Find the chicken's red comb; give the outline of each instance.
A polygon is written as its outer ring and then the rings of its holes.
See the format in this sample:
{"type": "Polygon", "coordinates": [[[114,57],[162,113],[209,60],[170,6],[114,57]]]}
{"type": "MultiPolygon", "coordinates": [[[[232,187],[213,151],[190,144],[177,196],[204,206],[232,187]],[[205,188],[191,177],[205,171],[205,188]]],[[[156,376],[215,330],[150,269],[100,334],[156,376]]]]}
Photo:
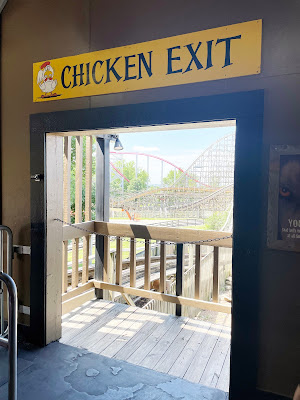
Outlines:
{"type": "Polygon", "coordinates": [[[50,63],[48,60],[47,62],[45,62],[41,65],[41,69],[43,69],[47,66],[51,64],[50,63]]]}

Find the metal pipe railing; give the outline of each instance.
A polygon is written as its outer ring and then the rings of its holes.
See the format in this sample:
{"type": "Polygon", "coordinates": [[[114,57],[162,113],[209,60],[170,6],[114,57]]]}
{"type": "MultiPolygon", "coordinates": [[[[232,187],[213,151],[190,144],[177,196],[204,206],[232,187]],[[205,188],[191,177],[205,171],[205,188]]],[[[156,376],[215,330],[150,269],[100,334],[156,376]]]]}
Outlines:
{"type": "MultiPolygon", "coordinates": [[[[6,254],[7,274],[12,277],[12,270],[13,248],[13,237],[11,229],[8,227],[0,224],[0,272],[4,272],[4,232],[8,233],[7,234],[7,243],[6,254]]],[[[4,282],[0,281],[0,337],[6,337],[8,332],[5,328],[4,311],[4,295],[3,297],[4,291],[3,283],[4,282]]]]}
{"type": "Polygon", "coordinates": [[[5,226],[0,226],[0,306],[0,346],[8,348],[9,356],[9,372],[8,395],[8,400],[17,400],[17,314],[18,310],[17,293],[17,289],[14,281],[11,276],[12,272],[13,244],[13,239],[11,230],[5,226]],[[4,315],[4,285],[6,286],[8,294],[8,326],[5,330],[4,315]],[[4,232],[7,232],[7,249],[6,253],[7,265],[7,273],[4,273],[4,232]]]}
{"type": "Polygon", "coordinates": [[[9,373],[8,400],[17,400],[17,289],[15,284],[12,278],[8,275],[0,271],[0,279],[6,286],[8,291],[9,297],[9,307],[8,330],[8,338],[0,337],[0,345],[8,348],[9,356],[9,373]]]}

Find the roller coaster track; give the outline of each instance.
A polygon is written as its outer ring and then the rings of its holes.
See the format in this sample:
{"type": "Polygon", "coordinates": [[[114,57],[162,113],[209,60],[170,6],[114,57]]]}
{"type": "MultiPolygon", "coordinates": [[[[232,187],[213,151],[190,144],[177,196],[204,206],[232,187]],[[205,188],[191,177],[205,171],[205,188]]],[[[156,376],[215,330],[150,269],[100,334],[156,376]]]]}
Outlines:
{"type": "MultiPolygon", "coordinates": [[[[208,187],[210,186],[208,185],[207,185],[194,178],[194,177],[190,175],[185,171],[183,169],[169,161],[161,157],[149,154],[144,153],[128,152],[117,152],[111,151],[110,154],[127,155],[143,156],[159,160],[172,166],[176,169],[183,173],[185,175],[190,179],[196,182],[201,185],[208,187]]],[[[129,179],[125,177],[119,169],[111,162],[110,164],[119,175],[127,181],[129,182],[129,179]]]]}
{"type": "Polygon", "coordinates": [[[130,182],[130,180],[124,176],[120,170],[111,162],[110,163],[110,164],[115,171],[124,179],[128,182],[130,182]]]}
{"type": "MultiPolygon", "coordinates": [[[[215,189],[211,188],[201,189],[203,188],[197,188],[171,187],[167,187],[165,188],[161,188],[153,189],[146,191],[143,192],[129,193],[126,195],[122,195],[122,200],[120,201],[127,202],[131,202],[137,199],[151,195],[169,192],[173,194],[176,193],[184,193],[182,194],[191,193],[198,193],[215,192],[215,189]]],[[[117,200],[113,199],[112,201],[119,201],[117,200]]]]}
{"type": "MultiPolygon", "coordinates": [[[[233,183],[234,152],[235,144],[235,132],[219,139],[202,152],[199,156],[190,166],[185,172],[188,175],[196,177],[201,176],[201,180],[206,179],[211,183],[205,182],[209,186],[215,186],[214,181],[221,180],[217,182],[217,186],[224,186],[233,183]]],[[[186,186],[185,177],[181,176],[170,186],[186,186]]]]}
{"type": "MultiPolygon", "coordinates": [[[[161,157],[142,153],[125,152],[120,154],[139,155],[153,158],[166,163],[182,173],[180,177],[167,187],[160,187],[142,192],[132,193],[122,193],[115,192],[114,197],[111,197],[111,206],[117,210],[121,208],[128,210],[132,214],[136,214],[140,218],[170,218],[174,219],[183,218],[206,218],[216,211],[227,212],[232,209],[233,197],[234,157],[235,134],[230,134],[216,141],[200,154],[194,161],[186,171],[161,157]]],[[[117,173],[115,166],[111,165],[117,173]]],[[[230,225],[230,218],[227,224],[230,225]]],[[[123,179],[128,178],[123,175],[123,179]]]]}
{"type": "MultiPolygon", "coordinates": [[[[195,206],[196,205],[200,205],[208,202],[209,201],[214,199],[222,194],[222,193],[226,192],[230,192],[232,191],[228,189],[233,189],[233,184],[227,186],[220,188],[221,189],[215,191],[207,196],[195,202],[187,204],[183,206],[179,206],[181,210],[188,209],[195,206]]],[[[172,209],[175,208],[179,208],[175,206],[171,206],[170,208],[172,209]]]]}

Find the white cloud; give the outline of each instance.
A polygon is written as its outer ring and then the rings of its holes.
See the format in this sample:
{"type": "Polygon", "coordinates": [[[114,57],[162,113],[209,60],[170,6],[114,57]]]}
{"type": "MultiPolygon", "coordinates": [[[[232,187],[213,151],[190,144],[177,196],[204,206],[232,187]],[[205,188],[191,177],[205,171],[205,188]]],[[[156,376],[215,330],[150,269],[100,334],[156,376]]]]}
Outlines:
{"type": "Polygon", "coordinates": [[[152,152],[156,152],[160,150],[158,147],[154,147],[138,146],[134,146],[133,149],[134,152],[147,152],[145,153],[152,152]]]}

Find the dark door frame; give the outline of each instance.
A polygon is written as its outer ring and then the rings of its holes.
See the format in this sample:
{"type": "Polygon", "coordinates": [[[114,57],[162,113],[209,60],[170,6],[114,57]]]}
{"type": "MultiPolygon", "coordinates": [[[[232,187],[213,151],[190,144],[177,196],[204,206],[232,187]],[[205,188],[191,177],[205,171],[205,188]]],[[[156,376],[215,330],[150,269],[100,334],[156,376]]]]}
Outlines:
{"type": "MultiPolygon", "coordinates": [[[[264,91],[253,91],[158,102],[90,109],[66,111],[31,115],[30,120],[31,144],[31,175],[38,173],[45,174],[46,168],[46,133],[51,132],[73,131],[170,124],[232,119],[236,119],[236,148],[234,206],[233,262],[233,290],[230,400],[254,399],[257,376],[259,323],[258,319],[259,303],[259,285],[261,258],[261,248],[263,237],[262,212],[262,176],[261,172],[262,156],[264,91]]],[[[46,257],[46,176],[44,181],[31,183],[31,307],[29,340],[42,346],[46,344],[46,278],[47,274],[46,257]]]]}

